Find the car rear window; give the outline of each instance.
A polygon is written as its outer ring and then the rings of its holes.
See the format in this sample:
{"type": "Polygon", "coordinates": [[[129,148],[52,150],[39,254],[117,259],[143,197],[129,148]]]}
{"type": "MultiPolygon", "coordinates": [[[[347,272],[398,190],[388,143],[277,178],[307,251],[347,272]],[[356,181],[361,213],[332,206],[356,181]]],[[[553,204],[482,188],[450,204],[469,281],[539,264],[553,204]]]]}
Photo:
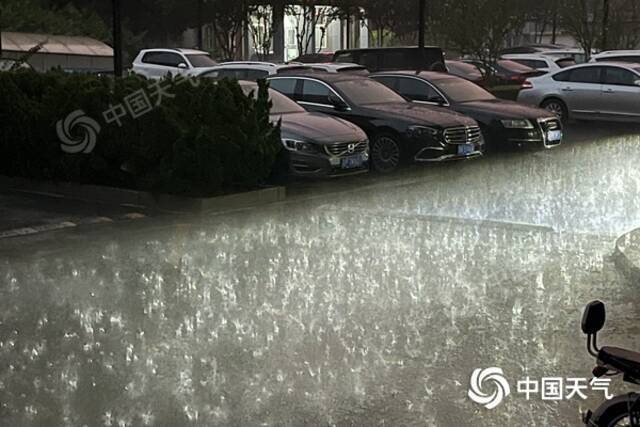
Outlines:
{"type": "Polygon", "coordinates": [[[556,64],[561,68],[565,68],[571,66],[576,65],[576,61],[572,58],[564,58],[556,61],[556,64]]]}

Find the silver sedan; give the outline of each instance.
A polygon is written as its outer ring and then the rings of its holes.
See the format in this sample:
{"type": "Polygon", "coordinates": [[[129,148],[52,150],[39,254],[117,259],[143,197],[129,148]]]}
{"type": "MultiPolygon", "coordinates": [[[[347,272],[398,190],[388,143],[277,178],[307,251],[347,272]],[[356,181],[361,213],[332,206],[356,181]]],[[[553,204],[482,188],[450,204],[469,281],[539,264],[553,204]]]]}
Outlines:
{"type": "Polygon", "coordinates": [[[640,122],[640,64],[610,63],[584,64],[568,68],[561,71],[530,79],[525,82],[518,97],[519,102],[542,107],[557,114],[564,122],[570,118],[634,122],[640,122]]]}

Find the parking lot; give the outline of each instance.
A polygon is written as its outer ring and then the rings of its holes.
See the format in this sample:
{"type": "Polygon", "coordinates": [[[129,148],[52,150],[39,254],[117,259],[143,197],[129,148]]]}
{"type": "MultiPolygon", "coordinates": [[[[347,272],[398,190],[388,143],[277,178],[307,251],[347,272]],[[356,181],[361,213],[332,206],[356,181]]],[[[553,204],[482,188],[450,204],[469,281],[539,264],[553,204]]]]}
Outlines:
{"type": "Polygon", "coordinates": [[[475,161],[414,167],[388,177],[369,175],[317,183],[302,181],[291,186],[288,202],[252,210],[217,215],[165,216],[81,227],[0,240],[0,276],[7,285],[0,290],[0,364],[0,417],[5,425],[193,425],[484,426],[507,425],[558,426],[577,425],[578,410],[596,406],[603,396],[594,394],[586,401],[545,402],[513,394],[498,409],[485,410],[466,397],[471,372],[477,368],[500,366],[508,377],[588,377],[593,363],[579,329],[581,310],[590,299],[602,298],[608,303],[609,323],[600,340],[639,349],[637,284],[628,283],[616,270],[611,259],[615,237],[639,225],[640,201],[639,143],[638,128],[577,123],[568,129],[568,142],[552,151],[503,153],[475,161]]]}

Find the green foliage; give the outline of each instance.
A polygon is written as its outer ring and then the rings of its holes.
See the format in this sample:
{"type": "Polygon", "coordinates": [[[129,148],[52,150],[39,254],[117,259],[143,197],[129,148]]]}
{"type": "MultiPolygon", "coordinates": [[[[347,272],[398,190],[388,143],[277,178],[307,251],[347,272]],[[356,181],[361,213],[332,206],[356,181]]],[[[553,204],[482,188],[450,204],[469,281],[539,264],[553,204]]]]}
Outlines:
{"type": "Polygon", "coordinates": [[[0,27],[4,31],[30,32],[63,35],[86,35],[102,40],[107,40],[110,36],[110,29],[104,20],[93,11],[89,9],[78,9],[70,3],[52,7],[40,0],[3,0],[0,4],[0,27]]]}
{"type": "Polygon", "coordinates": [[[281,147],[279,128],[271,123],[268,114],[270,107],[266,86],[262,85],[258,97],[247,97],[236,82],[226,80],[217,83],[205,78],[196,86],[186,81],[164,81],[163,85],[173,97],[163,99],[159,106],[138,118],[124,117],[121,126],[106,123],[102,114],[112,105],[122,104],[126,96],[143,90],[155,104],[154,90],[151,83],[137,77],[131,77],[115,82],[111,78],[57,73],[39,74],[23,71],[0,74],[0,174],[4,175],[114,186],[177,194],[210,195],[257,187],[269,177],[281,147]],[[70,113],[80,109],[102,126],[94,151],[89,154],[68,154],[62,151],[55,124],[70,113]]]}

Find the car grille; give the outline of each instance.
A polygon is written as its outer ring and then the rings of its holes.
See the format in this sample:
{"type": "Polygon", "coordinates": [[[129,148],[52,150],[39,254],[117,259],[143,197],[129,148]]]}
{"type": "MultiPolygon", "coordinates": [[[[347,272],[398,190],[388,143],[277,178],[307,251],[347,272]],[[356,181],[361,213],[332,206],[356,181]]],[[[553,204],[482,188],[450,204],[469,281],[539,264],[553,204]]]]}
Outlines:
{"type": "Polygon", "coordinates": [[[368,147],[368,141],[355,141],[357,142],[338,143],[330,144],[324,146],[327,154],[331,156],[338,157],[347,156],[355,154],[359,154],[367,151],[368,147]]]}
{"type": "Polygon", "coordinates": [[[467,126],[463,127],[459,127],[449,128],[445,129],[444,134],[444,139],[447,144],[453,144],[457,145],[462,144],[478,144],[481,140],[481,129],[477,126],[467,126]]]}

